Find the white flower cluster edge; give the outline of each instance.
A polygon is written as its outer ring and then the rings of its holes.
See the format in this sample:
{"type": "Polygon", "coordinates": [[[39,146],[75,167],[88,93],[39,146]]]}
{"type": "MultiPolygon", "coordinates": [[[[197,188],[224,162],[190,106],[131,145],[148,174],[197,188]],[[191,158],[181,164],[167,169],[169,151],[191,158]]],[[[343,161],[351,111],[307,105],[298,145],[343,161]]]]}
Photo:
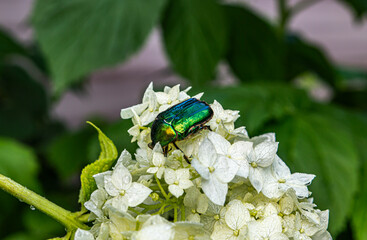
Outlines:
{"type": "MultiPolygon", "coordinates": [[[[329,212],[316,209],[307,187],[316,175],[292,172],[277,155],[278,143],[275,138],[275,134],[270,133],[255,137],[249,137],[244,127],[235,128],[234,123],[239,117],[239,111],[226,110],[216,101],[210,105],[214,112],[214,116],[207,124],[211,130],[204,130],[176,144],[191,158],[191,164],[186,163],[182,152],[174,148],[165,156],[159,143],[151,149],[147,146],[151,142],[149,126],[159,113],[178,103],[191,98],[187,93],[190,88],[180,91],[180,86],[165,87],[163,92],[154,92],[152,82],[146,90],[141,104],[121,110],[121,118],[132,119],[134,126],[128,130],[133,142],[137,141],[138,147],[134,158],[124,149],[113,170],[94,175],[98,189],[93,192],[89,201],[84,204],[91,213],[90,218],[94,226],[88,231],[78,229],[75,234],[75,240],[111,239],[154,240],[208,239],[219,240],[228,239],[233,240],[237,239],[256,240],[260,239],[279,240],[285,239],[322,240],[333,239],[327,230],[329,212]]],[[[201,93],[194,98],[200,99],[201,93]]]]}

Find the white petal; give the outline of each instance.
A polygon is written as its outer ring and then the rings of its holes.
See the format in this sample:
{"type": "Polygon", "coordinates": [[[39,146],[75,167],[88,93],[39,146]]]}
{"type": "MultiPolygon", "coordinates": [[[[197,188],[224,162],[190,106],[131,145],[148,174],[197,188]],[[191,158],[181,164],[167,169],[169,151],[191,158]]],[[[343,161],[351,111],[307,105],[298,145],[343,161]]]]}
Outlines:
{"type": "Polygon", "coordinates": [[[125,149],[124,149],[119,158],[116,164],[116,165],[121,164],[126,167],[129,165],[130,165],[131,160],[132,162],[132,157],[130,153],[125,149]]]}
{"type": "Polygon", "coordinates": [[[266,180],[264,183],[262,190],[261,190],[264,195],[269,198],[277,198],[281,197],[286,190],[282,189],[281,191],[278,186],[279,184],[277,180],[275,179],[271,179],[273,180],[266,180]]]}
{"type": "Polygon", "coordinates": [[[106,175],[110,176],[112,175],[112,171],[107,171],[105,172],[104,172],[93,175],[93,177],[95,180],[96,184],[99,189],[104,189],[104,179],[106,175]]]}
{"type": "Polygon", "coordinates": [[[191,165],[199,174],[203,179],[209,179],[209,175],[210,175],[208,167],[203,165],[198,159],[194,158],[191,163],[191,165]]]}
{"type": "Polygon", "coordinates": [[[120,115],[122,119],[128,119],[133,117],[134,115],[133,110],[139,115],[148,107],[148,103],[144,103],[136,105],[135,106],[123,109],[121,109],[120,115]]]}
{"type": "Polygon", "coordinates": [[[202,189],[208,198],[214,203],[222,206],[224,205],[228,189],[228,188],[227,184],[225,184],[217,180],[218,179],[214,176],[210,176],[208,180],[203,179],[202,182],[202,189]]]}
{"type": "Polygon", "coordinates": [[[127,200],[125,196],[117,195],[119,196],[117,196],[106,201],[106,202],[103,208],[104,209],[111,207],[114,207],[112,208],[116,209],[121,212],[126,212],[128,208],[128,204],[127,200]]]}
{"type": "Polygon", "coordinates": [[[165,168],[165,173],[164,178],[166,183],[169,184],[173,184],[176,180],[176,171],[172,169],[168,168],[166,170],[165,168]]]}
{"type": "Polygon", "coordinates": [[[212,142],[207,138],[205,138],[201,144],[199,148],[198,157],[199,160],[202,164],[203,165],[207,167],[212,166],[216,159],[216,155],[215,148],[212,142]]]}
{"type": "Polygon", "coordinates": [[[243,160],[237,160],[235,161],[239,167],[237,172],[236,175],[242,177],[247,178],[249,174],[249,165],[246,159],[241,159],[243,160]]]}
{"type": "Polygon", "coordinates": [[[80,229],[77,229],[77,231],[75,233],[74,239],[77,240],[94,240],[94,238],[93,234],[88,231],[80,229]]]}
{"type": "Polygon", "coordinates": [[[245,159],[247,153],[251,151],[252,149],[253,144],[252,142],[238,141],[239,142],[235,142],[229,149],[228,154],[234,159],[245,159]]]}
{"type": "Polygon", "coordinates": [[[214,174],[221,182],[226,183],[230,182],[235,176],[237,172],[239,167],[238,166],[234,161],[224,156],[220,155],[219,155],[216,163],[214,166],[215,169],[214,174]]]}
{"type": "Polygon", "coordinates": [[[231,145],[230,144],[227,140],[220,135],[214,132],[209,132],[208,137],[208,138],[213,144],[218,154],[227,155],[228,150],[231,145]]]}
{"type": "Polygon", "coordinates": [[[272,164],[272,170],[274,175],[278,180],[281,179],[285,179],[291,175],[291,172],[287,165],[276,155],[274,160],[272,164]]]}
{"type": "Polygon", "coordinates": [[[167,93],[160,92],[156,92],[156,94],[157,100],[160,105],[166,104],[169,100],[169,95],[165,94],[167,93]]]}
{"type": "Polygon", "coordinates": [[[170,193],[171,192],[176,198],[178,198],[184,193],[183,189],[178,186],[174,184],[170,185],[169,185],[168,189],[170,193]]]}
{"type": "Polygon", "coordinates": [[[257,191],[258,192],[260,192],[262,189],[264,182],[262,174],[261,169],[257,167],[258,168],[254,168],[250,167],[249,175],[249,179],[252,185],[257,191]]]}
{"type": "Polygon", "coordinates": [[[227,211],[226,210],[225,216],[225,220],[227,224],[230,228],[234,230],[238,230],[242,228],[243,226],[249,222],[251,218],[250,217],[249,211],[248,211],[240,200],[235,200],[231,201],[227,211]]]}
{"type": "Polygon", "coordinates": [[[130,186],[132,181],[132,177],[128,169],[121,164],[118,164],[113,171],[111,178],[112,182],[117,189],[124,190],[128,189],[130,186]]]}
{"type": "Polygon", "coordinates": [[[153,240],[169,240],[173,239],[174,232],[171,225],[167,224],[158,224],[154,225],[151,225],[140,230],[133,235],[132,239],[135,240],[148,240],[146,239],[153,240]]]}
{"type": "Polygon", "coordinates": [[[127,198],[128,204],[130,207],[134,207],[142,203],[149,195],[152,191],[152,190],[142,184],[137,183],[133,182],[131,186],[126,192],[124,196],[127,198]]]}
{"type": "Polygon", "coordinates": [[[278,143],[276,142],[263,142],[261,143],[255,147],[254,151],[255,151],[257,159],[257,164],[262,167],[266,167],[272,164],[273,161],[276,155],[276,154],[278,147],[278,143]]]}
{"type": "Polygon", "coordinates": [[[182,179],[184,180],[180,180],[179,183],[179,187],[183,189],[187,189],[191,187],[192,185],[193,187],[193,185],[192,181],[191,181],[187,179],[182,179]]]}
{"type": "Polygon", "coordinates": [[[107,193],[111,196],[115,196],[119,195],[120,191],[120,189],[117,189],[113,183],[112,182],[112,176],[108,175],[104,177],[104,187],[107,193]]]}
{"type": "Polygon", "coordinates": [[[296,173],[295,173],[291,175],[290,178],[287,179],[287,183],[290,184],[294,184],[307,185],[311,184],[312,181],[316,176],[312,174],[296,173]]]}
{"type": "Polygon", "coordinates": [[[185,168],[187,169],[180,169],[176,170],[177,178],[178,180],[185,179],[189,179],[190,175],[189,169],[185,168]]]}

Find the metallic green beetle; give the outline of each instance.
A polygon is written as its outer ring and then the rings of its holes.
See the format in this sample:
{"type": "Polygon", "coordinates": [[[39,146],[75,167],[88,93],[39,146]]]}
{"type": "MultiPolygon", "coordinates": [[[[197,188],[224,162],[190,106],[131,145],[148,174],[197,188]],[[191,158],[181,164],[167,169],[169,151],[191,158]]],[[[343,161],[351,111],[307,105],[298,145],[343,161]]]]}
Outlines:
{"type": "MultiPolygon", "coordinates": [[[[209,126],[204,126],[213,116],[213,111],[209,105],[203,101],[199,100],[195,98],[191,98],[171,107],[158,115],[152,125],[151,132],[151,137],[152,141],[149,145],[152,149],[158,141],[162,147],[165,154],[166,155],[168,151],[168,146],[171,142],[177,149],[179,149],[175,142],[185,139],[191,135],[203,129],[209,129],[209,126]]],[[[184,158],[188,161],[187,157],[184,158]]]]}

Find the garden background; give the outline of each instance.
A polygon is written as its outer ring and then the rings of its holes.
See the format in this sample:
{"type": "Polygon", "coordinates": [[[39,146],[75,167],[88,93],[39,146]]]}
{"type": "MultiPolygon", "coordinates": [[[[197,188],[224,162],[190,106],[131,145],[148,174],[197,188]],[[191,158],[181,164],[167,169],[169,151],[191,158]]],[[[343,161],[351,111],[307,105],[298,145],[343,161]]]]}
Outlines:
{"type": "MultiPolygon", "coordinates": [[[[251,137],[266,132],[275,132],[279,143],[279,155],[293,171],[312,173],[317,176],[310,188],[320,209],[330,209],[330,231],[335,239],[367,239],[367,133],[367,0],[244,0],[240,1],[188,0],[65,0],[51,1],[1,0],[0,5],[0,173],[10,177],[67,209],[76,211],[79,187],[79,177],[82,167],[96,159],[99,152],[97,133],[85,121],[92,120],[113,140],[120,151],[126,148],[133,153],[134,146],[126,132],[131,123],[119,119],[120,109],[140,102],[143,91],[152,80],[156,89],[179,83],[185,86],[193,86],[192,93],[206,91],[203,99],[210,103],[216,98],[227,108],[240,110],[239,125],[245,125],[251,137]]],[[[63,234],[64,230],[57,222],[3,192],[0,192],[0,239],[44,239],[63,234]]]]}

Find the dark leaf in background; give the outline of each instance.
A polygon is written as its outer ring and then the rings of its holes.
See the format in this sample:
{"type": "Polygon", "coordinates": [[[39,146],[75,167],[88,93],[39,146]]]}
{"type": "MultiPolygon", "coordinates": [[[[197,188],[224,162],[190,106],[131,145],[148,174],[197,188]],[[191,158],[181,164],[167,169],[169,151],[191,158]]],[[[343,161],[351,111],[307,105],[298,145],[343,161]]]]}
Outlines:
{"type": "Polygon", "coordinates": [[[43,121],[47,113],[47,109],[48,105],[47,100],[47,96],[43,86],[30,77],[26,71],[17,66],[2,65],[0,71],[0,135],[16,138],[22,140],[27,140],[35,134],[38,128],[42,127],[43,121]]]}
{"type": "Polygon", "coordinates": [[[280,142],[278,154],[289,166],[293,172],[301,172],[315,174],[316,177],[310,186],[313,196],[318,207],[323,210],[330,209],[330,216],[329,229],[332,235],[336,236],[343,228],[351,208],[358,185],[359,169],[358,154],[351,134],[340,122],[329,116],[312,112],[304,112],[293,116],[281,123],[270,126],[267,130],[276,132],[277,140],[280,142]]]}
{"type": "Polygon", "coordinates": [[[4,30],[0,29],[0,61],[2,61],[5,56],[10,55],[17,54],[24,55],[27,53],[26,52],[25,48],[21,45],[7,33],[4,30]]]}
{"type": "Polygon", "coordinates": [[[209,89],[205,89],[204,99],[210,103],[215,99],[221,103],[225,109],[239,110],[241,117],[236,121],[236,126],[240,126],[244,125],[251,134],[259,133],[259,130],[269,121],[273,121],[295,113],[299,108],[306,108],[310,105],[310,101],[305,92],[286,85],[276,84],[248,84],[237,87],[228,87],[209,89]]]}
{"type": "Polygon", "coordinates": [[[161,11],[165,4],[165,0],[126,0],[122,1],[108,0],[103,1],[93,0],[68,0],[58,1],[38,0],[35,5],[33,12],[33,24],[37,38],[49,64],[56,92],[62,91],[69,85],[90,72],[101,67],[110,66],[125,60],[138,50],[142,46],[148,35],[159,19],[161,11]]]}
{"type": "Polygon", "coordinates": [[[311,71],[317,74],[321,78],[328,83],[334,87],[340,79],[333,65],[325,55],[323,51],[316,46],[306,42],[297,36],[291,35],[286,38],[286,79],[291,80],[303,73],[311,71]]]}
{"type": "Polygon", "coordinates": [[[171,0],[163,17],[162,26],[164,41],[167,53],[171,61],[172,66],[179,74],[188,79],[195,85],[199,84],[203,85],[214,78],[216,67],[219,61],[224,55],[226,47],[227,33],[226,24],[223,9],[215,0],[171,0]]]}
{"type": "Polygon", "coordinates": [[[0,137],[0,173],[31,189],[35,191],[40,190],[40,187],[37,178],[39,168],[36,156],[32,150],[28,147],[10,138],[6,138],[0,137]]]}
{"type": "Polygon", "coordinates": [[[338,0],[341,2],[349,6],[354,12],[357,18],[361,19],[367,12],[367,1],[365,0],[338,0]]]}
{"type": "Polygon", "coordinates": [[[351,213],[351,217],[354,233],[354,237],[358,240],[363,240],[367,239],[367,193],[367,136],[367,115],[343,110],[339,108],[326,106],[319,110],[326,113],[341,123],[345,129],[348,129],[351,133],[352,139],[358,151],[360,162],[360,166],[356,174],[360,175],[358,191],[354,199],[354,207],[351,213]]]}
{"type": "Polygon", "coordinates": [[[227,59],[233,71],[242,81],[265,80],[283,80],[284,70],[283,60],[284,56],[283,45],[278,38],[274,29],[269,23],[251,10],[241,7],[236,7],[232,6],[227,8],[227,16],[229,24],[230,34],[229,33],[228,54],[227,59]]]}
{"type": "Polygon", "coordinates": [[[87,156],[88,150],[88,145],[92,137],[97,138],[97,136],[93,130],[89,128],[85,128],[75,133],[65,133],[53,140],[49,146],[47,152],[47,159],[52,167],[53,166],[58,173],[61,178],[64,179],[74,174],[79,174],[80,169],[84,166],[89,163],[87,156]]]}

